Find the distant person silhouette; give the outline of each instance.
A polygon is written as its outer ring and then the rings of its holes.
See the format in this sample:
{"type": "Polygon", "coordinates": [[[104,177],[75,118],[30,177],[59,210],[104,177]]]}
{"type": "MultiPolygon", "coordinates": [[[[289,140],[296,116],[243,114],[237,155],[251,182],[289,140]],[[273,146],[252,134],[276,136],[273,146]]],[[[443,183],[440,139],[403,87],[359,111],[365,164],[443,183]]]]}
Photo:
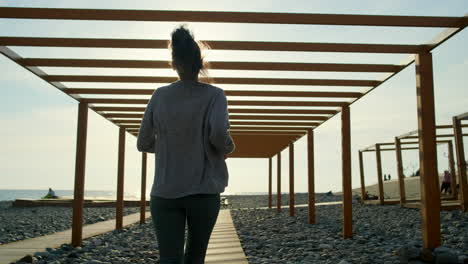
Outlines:
{"type": "Polygon", "coordinates": [[[228,130],[230,126],[227,108],[227,100],[223,90],[210,84],[199,82],[198,75],[205,70],[200,47],[189,30],[183,25],[172,31],[170,47],[172,54],[172,68],[178,72],[179,80],[155,90],[146,108],[137,139],[138,151],[155,153],[155,173],[151,193],[150,207],[159,249],[160,263],[204,263],[208,242],[217,219],[220,208],[220,195],[228,184],[228,172],[225,160],[227,155],[236,148],[228,130]],[[185,244],[185,227],[187,223],[188,236],[185,244]]]}
{"type": "Polygon", "coordinates": [[[443,192],[446,196],[447,192],[450,194],[452,193],[451,186],[451,175],[448,170],[445,170],[444,172],[443,181],[441,187],[441,193],[443,192]]]}
{"type": "Polygon", "coordinates": [[[387,177],[385,173],[384,176],[384,181],[387,181],[387,177]]]}
{"type": "Polygon", "coordinates": [[[389,175],[387,177],[389,182],[391,179],[391,174],[387,174],[389,175]]]}
{"type": "Polygon", "coordinates": [[[52,189],[52,188],[49,187],[48,193],[42,198],[45,199],[57,199],[58,197],[52,189]]]}

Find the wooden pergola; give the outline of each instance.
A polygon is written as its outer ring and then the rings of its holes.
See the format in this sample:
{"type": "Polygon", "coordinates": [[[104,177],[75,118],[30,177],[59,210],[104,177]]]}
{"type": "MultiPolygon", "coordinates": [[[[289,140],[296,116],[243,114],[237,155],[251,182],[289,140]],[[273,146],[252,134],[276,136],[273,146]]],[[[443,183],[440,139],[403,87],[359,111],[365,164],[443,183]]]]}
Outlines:
{"type": "MultiPolygon", "coordinates": [[[[396,137],[394,142],[380,142],[362,149],[358,151],[360,172],[361,190],[361,197],[362,201],[366,201],[366,192],[364,176],[365,175],[364,166],[364,159],[363,154],[367,152],[375,152],[376,158],[376,167],[378,183],[379,205],[400,203],[403,207],[407,201],[404,180],[402,150],[419,150],[418,143],[419,145],[418,134],[418,130],[415,130],[396,137]],[[382,166],[381,153],[384,151],[395,151],[397,169],[399,193],[399,201],[392,200],[386,201],[384,195],[384,191],[382,179],[382,166]]],[[[452,139],[456,139],[457,132],[451,134],[443,133],[439,133],[440,130],[444,130],[451,129],[460,128],[460,132],[459,136],[463,139],[463,136],[468,136],[468,133],[463,134],[461,129],[468,126],[468,124],[458,126],[454,123],[453,125],[436,125],[436,144],[446,144],[448,152],[449,168],[451,175],[451,183],[457,183],[453,145],[452,139]]],[[[464,203],[467,191],[463,191],[468,187],[466,184],[466,177],[465,174],[458,173],[458,182],[460,183],[461,197],[461,208],[466,211],[468,204],[464,203]]],[[[456,144],[455,149],[457,156],[464,157],[464,149],[456,144]]],[[[458,199],[458,193],[454,187],[451,199],[458,199]]],[[[457,160],[457,164],[461,161],[457,160]]],[[[461,142],[463,145],[463,140],[461,142]]]]}
{"type": "MultiPolygon", "coordinates": [[[[232,135],[238,148],[229,157],[236,158],[269,158],[269,199],[271,207],[272,187],[272,156],[278,155],[278,211],[281,203],[281,186],[280,181],[281,151],[288,147],[292,155],[295,141],[307,134],[308,166],[309,223],[315,223],[314,174],[314,129],[341,112],[342,175],[343,195],[343,238],[352,238],[351,149],[350,118],[350,105],[387,81],[414,62],[416,63],[419,142],[423,193],[422,223],[424,248],[434,248],[440,245],[439,199],[437,182],[434,107],[432,60],[431,51],[467,26],[468,17],[443,17],[315,14],[182,11],[82,9],[22,8],[1,7],[0,18],[24,19],[110,21],[142,21],[163,22],[172,21],[226,23],[320,25],[347,26],[448,28],[431,41],[415,45],[399,44],[280,42],[219,40],[206,42],[213,50],[305,52],[332,52],[408,54],[408,58],[403,62],[394,64],[376,64],[272,62],[222,61],[211,61],[212,69],[255,71],[264,70],[272,71],[333,72],[337,75],[344,72],[385,73],[382,79],[305,79],[283,78],[222,77],[211,78],[216,85],[255,85],[269,88],[272,90],[224,90],[228,97],[234,96],[243,98],[236,100],[228,99],[232,135]],[[282,86],[305,87],[318,86],[324,89],[319,91],[276,90],[282,86]]],[[[167,49],[168,40],[148,39],[59,38],[16,36],[12,37],[0,37],[0,52],[13,61],[79,102],[74,197],[72,245],[81,245],[82,215],[84,186],[88,108],[119,127],[118,171],[116,229],[122,228],[124,172],[124,145],[126,133],[137,136],[143,111],[154,89],[121,88],[110,86],[103,88],[92,88],[81,86],[68,87],[65,83],[149,83],[157,86],[175,81],[175,77],[161,76],[143,76],[49,75],[40,67],[61,67],[159,69],[170,68],[168,61],[155,60],[93,59],[65,58],[24,58],[9,47],[53,47],[135,49],[167,49]],[[114,98],[119,95],[133,96],[134,98],[114,98]]],[[[290,154],[290,214],[294,216],[294,160],[290,154]]],[[[142,218],[144,213],[146,170],[146,154],[142,154],[142,218]]]]}

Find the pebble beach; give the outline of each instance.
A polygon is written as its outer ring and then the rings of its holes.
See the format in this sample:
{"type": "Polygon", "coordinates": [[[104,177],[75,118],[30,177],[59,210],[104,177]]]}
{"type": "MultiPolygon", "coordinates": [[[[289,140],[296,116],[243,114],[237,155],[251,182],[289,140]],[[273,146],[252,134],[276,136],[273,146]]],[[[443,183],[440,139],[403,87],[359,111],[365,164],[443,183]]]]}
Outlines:
{"type": "MultiPolygon", "coordinates": [[[[49,234],[66,230],[71,228],[72,216],[72,208],[68,207],[50,207],[46,206],[38,207],[27,207],[23,208],[11,207],[11,201],[0,201],[0,245],[3,244],[49,234]]],[[[84,208],[83,214],[84,216],[83,225],[91,224],[115,218],[115,208],[104,208],[95,207],[91,208],[84,208]]],[[[134,207],[132,208],[124,208],[124,215],[139,212],[139,208],[134,207]]]]}

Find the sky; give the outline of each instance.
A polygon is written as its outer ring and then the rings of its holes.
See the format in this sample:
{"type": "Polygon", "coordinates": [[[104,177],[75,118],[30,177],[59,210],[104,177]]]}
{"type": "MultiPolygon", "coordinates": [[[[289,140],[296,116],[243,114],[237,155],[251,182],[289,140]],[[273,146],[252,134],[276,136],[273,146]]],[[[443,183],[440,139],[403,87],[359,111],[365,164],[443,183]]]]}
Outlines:
{"type": "MultiPolygon", "coordinates": [[[[0,56],[0,124],[0,189],[73,189],[76,140],[77,102],[3,56],[0,56]]],[[[173,10],[234,11],[398,15],[441,16],[463,16],[468,10],[468,1],[436,1],[394,1],[327,1],[85,1],[0,1],[0,6],[173,10]]],[[[351,106],[352,183],[354,188],[359,186],[358,150],[378,142],[392,142],[395,136],[414,130],[417,126],[415,69],[413,64],[351,106]]],[[[196,38],[203,40],[232,40],[420,44],[432,39],[443,29],[334,26],[236,24],[210,23],[188,23],[196,38]]],[[[171,31],[181,23],[157,22],[117,22],[22,20],[0,19],[0,36],[135,38],[168,39],[171,31]]],[[[450,124],[452,116],[468,111],[468,79],[466,70],[468,66],[468,30],[461,32],[433,51],[436,119],[436,124],[450,124]]],[[[115,190],[117,182],[117,160],[118,128],[90,110],[89,115],[85,190],[115,190]]],[[[224,51],[205,51],[206,60],[247,61],[282,61],[348,63],[399,63],[409,55],[295,52],[224,51]]],[[[315,130],[316,192],[341,191],[341,160],[340,115],[338,114],[315,130]]],[[[42,48],[11,47],[23,57],[149,59],[170,59],[168,50],[42,48]]],[[[226,193],[266,192],[268,187],[268,159],[236,159],[227,159],[230,177],[226,193]]],[[[265,71],[255,72],[212,70],[209,74],[214,77],[266,77],[285,78],[382,79],[382,74],[366,73],[275,72],[265,71]]],[[[136,138],[127,133],[125,169],[125,193],[138,194],[140,189],[141,154],[136,149],[136,138]]],[[[88,69],[73,68],[65,70],[52,67],[42,68],[47,74],[107,74],[177,76],[172,70],[88,69]]],[[[306,137],[295,142],[295,191],[307,192],[306,137]]],[[[375,154],[365,153],[365,184],[377,183],[375,154]]],[[[382,152],[383,172],[396,178],[395,152],[382,152]]],[[[415,149],[403,152],[405,172],[410,173],[418,167],[418,154],[415,149]]],[[[288,149],[282,152],[282,190],[288,191],[288,149]]],[[[441,145],[438,149],[438,167],[440,172],[447,168],[446,147],[441,145]]],[[[148,191],[153,181],[153,155],[148,155],[148,191]]],[[[142,88],[157,88],[152,84],[139,84],[131,87],[142,88]]],[[[273,160],[273,178],[276,179],[276,156],[273,160]]],[[[224,90],[237,89],[232,85],[220,85],[224,90]]],[[[313,91],[321,87],[302,87],[304,91],[313,91]]],[[[243,89],[260,90],[268,87],[243,87],[243,89]]],[[[95,83],[84,83],[81,87],[96,87],[95,83]]],[[[76,87],[78,83],[64,83],[70,87],[76,87]]],[[[113,87],[127,87],[115,83],[113,87]]],[[[273,191],[277,183],[273,180],[273,191]]],[[[295,88],[286,86],[279,89],[295,88]]]]}

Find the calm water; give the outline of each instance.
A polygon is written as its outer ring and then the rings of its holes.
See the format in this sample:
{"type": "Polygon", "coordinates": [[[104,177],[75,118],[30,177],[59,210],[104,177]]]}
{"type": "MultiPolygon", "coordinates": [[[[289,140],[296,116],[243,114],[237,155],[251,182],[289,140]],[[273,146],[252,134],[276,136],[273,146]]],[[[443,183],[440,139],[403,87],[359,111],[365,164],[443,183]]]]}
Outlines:
{"type": "MultiPolygon", "coordinates": [[[[25,190],[17,189],[19,190],[7,189],[0,189],[0,201],[9,201],[14,200],[19,198],[34,199],[39,199],[47,194],[48,189],[38,190],[25,190]]],[[[85,191],[85,198],[102,199],[116,199],[116,191],[85,191]]],[[[54,190],[55,194],[60,197],[67,198],[73,198],[73,190],[54,190]]],[[[263,195],[268,194],[265,192],[239,192],[235,193],[222,193],[225,195],[263,195]]],[[[125,199],[134,200],[140,200],[139,194],[133,194],[125,193],[125,199]]]]}
{"type": "MultiPolygon", "coordinates": [[[[18,190],[4,189],[0,189],[0,201],[10,200],[14,200],[18,198],[39,199],[48,193],[48,189],[38,190],[18,190]]],[[[116,191],[85,191],[85,198],[113,199],[117,198],[116,197],[116,191]]],[[[54,190],[55,194],[60,197],[69,198],[73,198],[73,190],[54,190]]],[[[125,199],[140,199],[133,194],[129,194],[125,193],[125,199]]]]}

